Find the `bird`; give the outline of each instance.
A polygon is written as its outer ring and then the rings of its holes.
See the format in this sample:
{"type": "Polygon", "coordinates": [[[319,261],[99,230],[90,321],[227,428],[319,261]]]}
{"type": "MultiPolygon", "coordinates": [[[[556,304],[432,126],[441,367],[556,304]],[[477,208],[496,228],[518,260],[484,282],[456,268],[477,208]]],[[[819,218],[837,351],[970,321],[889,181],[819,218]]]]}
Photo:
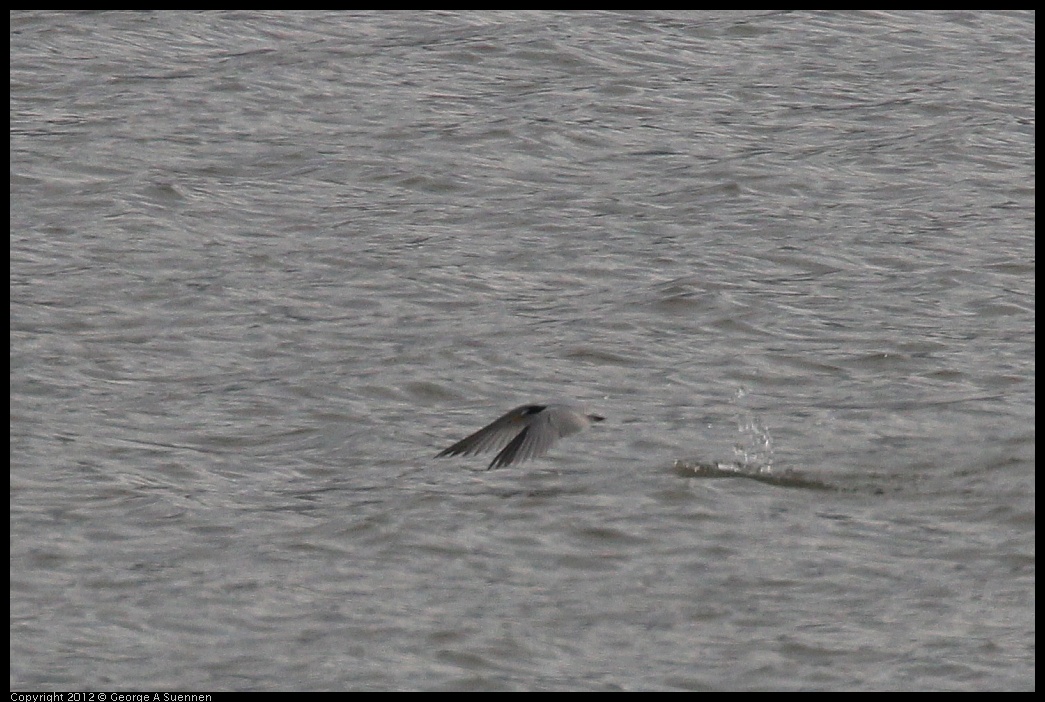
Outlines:
{"type": "Polygon", "coordinates": [[[595,423],[604,421],[604,417],[593,414],[587,414],[577,407],[559,404],[529,404],[516,407],[490,424],[440,452],[436,457],[441,457],[462,455],[467,456],[489,451],[499,451],[488,466],[487,470],[507,466],[544,455],[558,439],[580,432],[595,423]]]}

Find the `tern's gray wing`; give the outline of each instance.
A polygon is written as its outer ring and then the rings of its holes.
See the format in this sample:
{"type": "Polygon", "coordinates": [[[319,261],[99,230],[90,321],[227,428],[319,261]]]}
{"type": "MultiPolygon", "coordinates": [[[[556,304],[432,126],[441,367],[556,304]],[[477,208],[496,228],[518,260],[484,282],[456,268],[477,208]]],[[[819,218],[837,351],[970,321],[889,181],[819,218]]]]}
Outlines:
{"type": "Polygon", "coordinates": [[[490,424],[439,453],[437,457],[461,455],[467,456],[489,451],[498,451],[502,449],[519,436],[522,431],[526,428],[533,416],[543,410],[544,406],[532,405],[523,405],[512,410],[490,424]]]}
{"type": "Polygon", "coordinates": [[[532,421],[495,457],[487,469],[499,468],[540,456],[547,452],[560,436],[560,432],[550,411],[545,410],[532,417],[532,421]]]}

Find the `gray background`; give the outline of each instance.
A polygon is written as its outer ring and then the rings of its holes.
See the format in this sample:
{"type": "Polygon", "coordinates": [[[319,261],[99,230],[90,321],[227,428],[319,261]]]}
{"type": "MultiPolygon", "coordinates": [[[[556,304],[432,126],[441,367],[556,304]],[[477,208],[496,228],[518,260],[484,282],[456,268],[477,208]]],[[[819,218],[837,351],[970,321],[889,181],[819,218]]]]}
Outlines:
{"type": "Polygon", "coordinates": [[[15,13],[11,16],[11,687],[23,689],[1034,689],[1034,180],[1034,13],[15,13]],[[517,404],[561,399],[584,404],[609,419],[524,467],[483,472],[488,459],[432,459],[443,448],[517,404]]]}

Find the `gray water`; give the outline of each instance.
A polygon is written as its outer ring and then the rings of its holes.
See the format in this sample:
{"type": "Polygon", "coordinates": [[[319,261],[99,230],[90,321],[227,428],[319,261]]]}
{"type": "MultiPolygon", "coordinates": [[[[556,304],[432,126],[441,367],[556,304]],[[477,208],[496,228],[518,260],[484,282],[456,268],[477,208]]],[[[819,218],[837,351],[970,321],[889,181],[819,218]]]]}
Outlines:
{"type": "Polygon", "coordinates": [[[679,690],[844,689],[1033,690],[1035,669],[1034,13],[76,13],[11,14],[10,546],[12,689],[679,690]],[[489,457],[434,459],[436,453],[514,406],[556,400],[582,404],[608,419],[525,465],[487,472],[489,457]]]}

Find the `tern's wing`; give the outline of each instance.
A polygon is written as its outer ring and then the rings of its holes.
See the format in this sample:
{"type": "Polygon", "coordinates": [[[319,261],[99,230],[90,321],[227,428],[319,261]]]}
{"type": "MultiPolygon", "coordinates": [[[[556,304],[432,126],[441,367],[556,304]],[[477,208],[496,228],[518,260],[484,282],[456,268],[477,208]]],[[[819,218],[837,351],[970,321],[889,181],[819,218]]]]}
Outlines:
{"type": "Polygon", "coordinates": [[[488,467],[488,469],[499,468],[541,456],[553,445],[560,435],[557,427],[553,424],[551,414],[544,412],[533,418],[529,425],[501,450],[488,467]]]}
{"type": "Polygon", "coordinates": [[[541,407],[524,405],[510,411],[490,424],[439,453],[437,457],[461,455],[467,456],[489,451],[496,451],[500,450],[510,443],[525,429],[533,414],[540,411],[541,407]]]}

